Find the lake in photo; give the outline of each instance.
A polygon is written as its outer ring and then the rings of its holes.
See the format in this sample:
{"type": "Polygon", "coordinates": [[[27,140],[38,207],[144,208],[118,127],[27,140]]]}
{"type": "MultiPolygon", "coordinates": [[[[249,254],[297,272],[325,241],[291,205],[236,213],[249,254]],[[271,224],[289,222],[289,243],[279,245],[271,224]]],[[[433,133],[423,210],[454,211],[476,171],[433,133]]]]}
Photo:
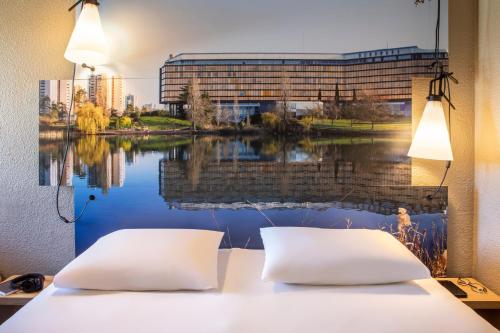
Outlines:
{"type": "MultiPolygon", "coordinates": [[[[193,228],[219,230],[225,232],[221,247],[263,248],[258,228],[272,226],[300,226],[330,228],[363,228],[387,230],[403,240],[418,255],[429,263],[439,259],[446,249],[446,189],[431,202],[425,199],[425,195],[433,192],[434,188],[411,186],[411,159],[406,156],[411,141],[405,137],[305,137],[290,139],[261,136],[104,136],[86,135],[71,141],[63,183],[75,187],[75,213],[80,212],[90,194],[96,195],[96,200],[90,203],[82,219],[76,223],[76,255],[80,254],[100,237],[116,230],[127,228],[193,228]],[[412,226],[404,236],[398,232],[398,208],[405,208],[411,218],[412,226]]],[[[56,185],[64,146],[62,139],[46,139],[40,138],[40,185],[56,185]]]]}

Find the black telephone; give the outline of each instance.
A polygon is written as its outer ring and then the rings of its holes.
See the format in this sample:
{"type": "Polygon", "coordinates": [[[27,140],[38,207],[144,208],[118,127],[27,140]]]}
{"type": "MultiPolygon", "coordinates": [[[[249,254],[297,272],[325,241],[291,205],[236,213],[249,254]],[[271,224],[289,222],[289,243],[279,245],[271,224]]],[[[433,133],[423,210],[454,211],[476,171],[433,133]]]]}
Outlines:
{"type": "Polygon", "coordinates": [[[15,278],[10,281],[11,288],[22,291],[28,293],[35,292],[39,291],[43,289],[45,277],[41,274],[35,273],[27,274],[15,278]]]}

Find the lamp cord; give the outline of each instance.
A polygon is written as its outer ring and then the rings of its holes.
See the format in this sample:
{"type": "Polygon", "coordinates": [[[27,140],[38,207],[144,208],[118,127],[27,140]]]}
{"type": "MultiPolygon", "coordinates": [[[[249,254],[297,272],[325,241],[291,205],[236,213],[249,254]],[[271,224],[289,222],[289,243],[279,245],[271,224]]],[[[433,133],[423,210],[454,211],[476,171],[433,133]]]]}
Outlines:
{"type": "MultiPolygon", "coordinates": [[[[67,156],[71,142],[71,137],[70,133],[71,129],[71,119],[73,108],[74,102],[75,88],[76,66],[76,62],[73,66],[73,70],[71,84],[71,98],[68,112],[67,113],[66,125],[65,142],[65,146],[63,156],[61,171],[58,178],[55,203],[58,216],[61,221],[67,224],[74,223],[78,221],[83,215],[86,210],[89,203],[95,199],[95,195],[90,195],[86,201],[80,213],[76,218],[72,219],[66,217],[61,213],[59,205],[60,190],[62,183],[63,176],[65,171],[67,156]]],[[[86,0],[79,0],[71,7],[67,10],[69,11],[73,10],[78,4],[81,4],[81,10],[86,0]]]]}
{"type": "Polygon", "coordinates": [[[76,64],[74,64],[72,77],[71,84],[71,99],[69,109],[67,113],[66,127],[65,140],[65,146],[63,156],[61,171],[59,175],[58,180],[56,195],[56,208],[59,219],[63,222],[68,224],[77,222],[83,215],[89,203],[95,199],[95,195],[90,195],[80,213],[76,218],[72,219],[66,217],[61,213],[59,204],[60,190],[62,183],[63,178],[65,171],[67,156],[71,142],[71,137],[70,133],[71,129],[71,119],[74,101],[74,97],[76,69],[76,64]]]}
{"type": "Polygon", "coordinates": [[[441,0],[437,0],[437,17],[435,31],[435,50],[434,55],[436,64],[435,77],[439,77],[439,72],[441,68],[441,64],[439,56],[440,33],[440,22],[441,4],[441,0]]]}

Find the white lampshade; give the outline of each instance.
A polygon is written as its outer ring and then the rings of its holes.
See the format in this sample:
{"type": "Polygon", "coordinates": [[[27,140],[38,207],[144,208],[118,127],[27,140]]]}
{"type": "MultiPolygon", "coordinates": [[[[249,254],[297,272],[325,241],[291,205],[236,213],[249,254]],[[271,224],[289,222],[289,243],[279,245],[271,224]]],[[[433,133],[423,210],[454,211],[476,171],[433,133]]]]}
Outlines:
{"type": "Polygon", "coordinates": [[[90,3],[85,3],[79,16],[64,55],[65,58],[70,61],[79,64],[85,64],[93,66],[105,64],[107,60],[106,51],[106,40],[102,28],[97,5],[90,3]]]}
{"type": "Polygon", "coordinates": [[[427,103],[411,144],[408,154],[411,157],[438,160],[452,161],[453,157],[449,135],[442,103],[440,100],[429,100],[427,103]]]}

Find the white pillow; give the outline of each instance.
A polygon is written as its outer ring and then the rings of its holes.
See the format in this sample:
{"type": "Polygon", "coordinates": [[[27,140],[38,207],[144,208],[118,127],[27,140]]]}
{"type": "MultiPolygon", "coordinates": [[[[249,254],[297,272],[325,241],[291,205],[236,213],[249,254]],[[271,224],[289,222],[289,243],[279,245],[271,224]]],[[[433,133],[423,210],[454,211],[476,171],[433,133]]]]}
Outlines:
{"type": "Polygon", "coordinates": [[[101,238],[94,244],[60,271],[54,278],[54,286],[61,288],[96,289],[101,290],[130,290],[134,291],[151,290],[203,290],[217,287],[217,263],[218,249],[223,236],[222,232],[203,230],[173,229],[127,229],[114,232],[101,238]]]}
{"type": "Polygon", "coordinates": [[[402,244],[390,234],[379,230],[351,229],[329,229],[290,227],[273,227],[260,229],[265,249],[265,262],[262,276],[262,280],[290,283],[320,285],[346,285],[391,283],[417,279],[430,278],[430,273],[427,267],[402,244]]]}

